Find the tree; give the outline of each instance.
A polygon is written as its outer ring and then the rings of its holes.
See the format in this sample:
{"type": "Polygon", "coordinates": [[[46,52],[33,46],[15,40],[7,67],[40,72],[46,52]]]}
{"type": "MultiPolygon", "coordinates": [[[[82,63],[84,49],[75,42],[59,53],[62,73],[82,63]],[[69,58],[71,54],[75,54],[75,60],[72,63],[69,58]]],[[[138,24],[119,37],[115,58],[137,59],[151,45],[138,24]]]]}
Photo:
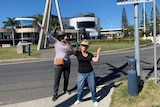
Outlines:
{"type": "Polygon", "coordinates": [[[19,23],[15,21],[15,18],[11,18],[7,17],[7,21],[5,21],[3,22],[4,26],[3,25],[4,28],[8,27],[11,28],[12,36],[13,46],[15,46],[15,40],[14,35],[15,31],[14,27],[19,25],[19,23]]]}
{"type": "Polygon", "coordinates": [[[122,28],[124,28],[124,29],[128,27],[129,23],[128,25],[128,21],[125,8],[123,8],[122,13],[122,21],[121,19],[122,23],[122,28]]]}
{"type": "MultiPolygon", "coordinates": [[[[143,26],[144,24],[144,9],[142,9],[142,19],[140,23],[140,26],[143,26]]],[[[146,11],[145,12],[145,24],[148,25],[149,25],[149,22],[148,17],[146,11]]]]}
{"type": "MultiPolygon", "coordinates": [[[[53,15],[51,17],[51,30],[56,28],[60,29],[60,25],[58,19],[58,17],[53,15]]],[[[43,19],[43,15],[39,14],[37,14],[33,16],[35,19],[33,22],[34,27],[37,27],[37,22],[38,22],[42,23],[43,19]]]]}
{"type": "Polygon", "coordinates": [[[123,28],[123,32],[124,36],[128,35],[127,29],[128,27],[129,26],[127,17],[125,8],[123,8],[122,13],[122,21],[121,19],[122,23],[121,27],[123,28]]]}
{"type": "Polygon", "coordinates": [[[51,26],[55,29],[56,28],[60,29],[60,24],[57,16],[52,15],[51,22],[51,26]]]}
{"type": "Polygon", "coordinates": [[[37,15],[33,15],[33,16],[35,20],[33,22],[33,26],[36,27],[37,27],[37,22],[38,22],[42,23],[43,17],[43,15],[39,14],[35,14],[37,15]]]}
{"type": "MultiPolygon", "coordinates": [[[[156,5],[156,27],[157,33],[160,33],[160,25],[159,27],[160,21],[160,13],[156,5]]],[[[153,30],[153,5],[152,8],[150,16],[150,22],[152,26],[151,25],[150,32],[154,31],[153,30]]]]}
{"type": "MultiPolygon", "coordinates": [[[[140,26],[143,27],[145,27],[146,25],[147,30],[149,26],[149,24],[148,17],[146,12],[143,8],[142,11],[142,18],[140,22],[140,26]],[[144,25],[144,19],[145,21],[145,26],[144,25]],[[144,18],[144,13],[145,15],[145,20],[144,18]]],[[[143,29],[140,35],[141,35],[141,36],[145,34],[150,35],[143,29]]]]}

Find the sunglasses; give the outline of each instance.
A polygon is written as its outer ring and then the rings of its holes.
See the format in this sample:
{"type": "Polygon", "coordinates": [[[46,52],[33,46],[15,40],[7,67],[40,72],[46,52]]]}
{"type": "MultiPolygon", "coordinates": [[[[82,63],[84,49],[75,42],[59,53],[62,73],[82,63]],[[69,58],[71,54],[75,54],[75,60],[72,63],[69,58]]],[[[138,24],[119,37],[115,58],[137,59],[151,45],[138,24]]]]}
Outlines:
{"type": "Polygon", "coordinates": [[[88,45],[81,44],[83,45],[80,46],[83,46],[88,47],[88,45]]]}

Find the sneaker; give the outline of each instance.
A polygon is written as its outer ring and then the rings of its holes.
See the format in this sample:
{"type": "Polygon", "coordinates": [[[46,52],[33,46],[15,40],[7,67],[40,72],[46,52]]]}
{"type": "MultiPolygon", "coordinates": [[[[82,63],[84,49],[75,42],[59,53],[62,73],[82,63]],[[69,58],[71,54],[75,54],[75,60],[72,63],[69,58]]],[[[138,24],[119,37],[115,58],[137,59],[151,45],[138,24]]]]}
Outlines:
{"type": "Polygon", "coordinates": [[[94,101],[94,106],[97,107],[99,106],[97,105],[99,105],[97,101],[95,103],[94,101]]]}
{"type": "Polygon", "coordinates": [[[76,105],[80,103],[80,101],[78,100],[74,102],[74,105],[76,105]]]}

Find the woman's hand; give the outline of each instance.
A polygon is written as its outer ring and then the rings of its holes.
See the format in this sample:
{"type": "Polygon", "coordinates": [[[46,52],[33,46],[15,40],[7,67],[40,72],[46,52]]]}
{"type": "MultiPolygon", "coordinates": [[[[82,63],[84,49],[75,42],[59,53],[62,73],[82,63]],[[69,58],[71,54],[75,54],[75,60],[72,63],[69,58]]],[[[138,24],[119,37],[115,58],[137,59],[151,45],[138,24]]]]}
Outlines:
{"type": "Polygon", "coordinates": [[[100,54],[101,48],[100,46],[97,50],[97,55],[94,57],[92,59],[93,62],[98,62],[100,58],[100,54]]]}
{"type": "Polygon", "coordinates": [[[41,28],[43,28],[42,24],[39,22],[37,22],[37,25],[41,28]]]}
{"type": "Polygon", "coordinates": [[[100,52],[101,51],[101,47],[100,46],[97,50],[97,52],[100,52]]]}
{"type": "Polygon", "coordinates": [[[42,29],[43,29],[44,32],[46,32],[46,30],[39,21],[38,23],[37,21],[37,25],[42,29]]]}

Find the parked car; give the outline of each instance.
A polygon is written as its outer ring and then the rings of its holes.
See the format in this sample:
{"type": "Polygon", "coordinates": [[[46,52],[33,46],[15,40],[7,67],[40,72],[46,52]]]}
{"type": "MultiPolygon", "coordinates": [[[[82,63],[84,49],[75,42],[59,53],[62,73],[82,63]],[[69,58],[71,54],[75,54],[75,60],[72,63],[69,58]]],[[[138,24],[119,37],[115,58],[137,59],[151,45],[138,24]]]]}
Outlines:
{"type": "Polygon", "coordinates": [[[107,40],[113,40],[113,35],[107,35],[107,40]]]}

